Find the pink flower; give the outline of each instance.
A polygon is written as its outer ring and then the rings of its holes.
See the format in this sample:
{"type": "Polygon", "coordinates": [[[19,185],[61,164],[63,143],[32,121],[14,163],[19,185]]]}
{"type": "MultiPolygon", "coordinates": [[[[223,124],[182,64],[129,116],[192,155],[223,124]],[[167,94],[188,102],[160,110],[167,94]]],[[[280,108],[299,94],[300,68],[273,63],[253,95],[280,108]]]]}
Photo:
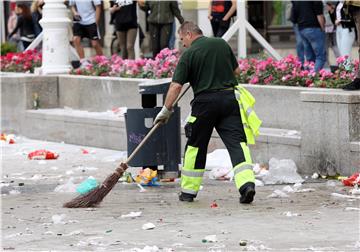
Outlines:
{"type": "Polygon", "coordinates": [[[345,62],[345,60],[346,62],[349,56],[345,55],[345,56],[338,57],[336,60],[337,64],[341,64],[345,62]]]}
{"type": "Polygon", "coordinates": [[[258,76],[253,76],[251,80],[250,79],[250,84],[256,84],[260,81],[259,80],[258,76]]]}
{"type": "Polygon", "coordinates": [[[268,76],[270,77],[264,79],[264,83],[267,84],[272,83],[270,82],[274,79],[272,75],[268,76]]]}

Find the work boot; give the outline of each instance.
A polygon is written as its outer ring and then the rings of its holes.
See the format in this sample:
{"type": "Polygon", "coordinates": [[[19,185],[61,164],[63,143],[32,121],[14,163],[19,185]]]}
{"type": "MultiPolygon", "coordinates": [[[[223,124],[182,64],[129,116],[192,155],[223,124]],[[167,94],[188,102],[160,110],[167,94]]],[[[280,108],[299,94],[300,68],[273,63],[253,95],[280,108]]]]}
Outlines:
{"type": "Polygon", "coordinates": [[[360,78],[356,78],[355,80],[348,84],[343,87],[342,89],[345,90],[351,91],[356,90],[360,90],[360,78]]]}
{"type": "Polygon", "coordinates": [[[182,201],[189,202],[193,202],[195,197],[194,195],[182,192],[181,192],[179,196],[179,200],[182,201]]]}
{"type": "Polygon", "coordinates": [[[255,191],[255,184],[251,182],[247,182],[242,186],[241,187],[239,190],[241,196],[240,199],[240,203],[247,204],[251,203],[253,200],[256,192],[255,191]]]}

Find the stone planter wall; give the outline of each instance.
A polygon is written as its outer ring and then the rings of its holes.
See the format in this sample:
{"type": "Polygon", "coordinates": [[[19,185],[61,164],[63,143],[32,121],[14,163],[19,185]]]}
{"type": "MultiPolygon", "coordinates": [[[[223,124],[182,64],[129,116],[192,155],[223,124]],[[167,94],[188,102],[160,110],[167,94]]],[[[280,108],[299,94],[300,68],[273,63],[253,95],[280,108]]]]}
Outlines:
{"type": "MultiPolygon", "coordinates": [[[[243,85],[253,94],[257,101],[255,108],[256,112],[263,121],[262,129],[256,145],[251,147],[254,162],[267,162],[271,157],[293,159],[296,163],[300,173],[311,174],[316,171],[325,174],[336,174],[349,175],[354,172],[360,170],[360,92],[347,92],[339,90],[293,87],[249,85],[243,85]]],[[[103,118],[92,118],[62,114],[53,114],[50,109],[69,107],[73,109],[102,112],[117,107],[141,108],[141,100],[138,84],[147,80],[134,79],[59,75],[61,76],[39,76],[19,74],[1,75],[1,114],[2,131],[7,132],[12,132],[34,138],[48,140],[122,150],[126,150],[126,132],[123,119],[103,118]],[[34,92],[38,92],[40,99],[40,110],[32,110],[32,96],[34,92]]],[[[189,91],[179,103],[183,125],[190,110],[190,102],[194,95],[189,91]]],[[[208,151],[224,147],[215,130],[208,151]]],[[[157,100],[160,107],[163,97],[159,95],[157,100]]],[[[183,134],[182,141],[184,146],[186,140],[183,134]]]]}

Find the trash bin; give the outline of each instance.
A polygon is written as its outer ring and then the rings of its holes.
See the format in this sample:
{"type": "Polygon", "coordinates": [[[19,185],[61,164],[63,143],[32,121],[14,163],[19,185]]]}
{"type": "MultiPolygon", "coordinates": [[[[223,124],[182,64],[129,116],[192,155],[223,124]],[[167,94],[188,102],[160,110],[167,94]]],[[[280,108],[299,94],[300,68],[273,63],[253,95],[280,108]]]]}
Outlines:
{"type": "MultiPolygon", "coordinates": [[[[181,162],[181,144],[180,131],[181,123],[180,108],[176,106],[172,115],[168,123],[159,127],[148,140],[135,156],[129,163],[130,166],[137,167],[159,166],[163,164],[164,170],[158,170],[159,176],[163,178],[170,177],[177,177],[179,172],[179,165],[181,162]]],[[[127,136],[127,141],[128,157],[133,151],[138,145],[153,126],[153,122],[157,114],[161,110],[162,106],[157,106],[158,99],[163,103],[165,99],[171,80],[166,78],[165,80],[153,80],[145,83],[139,84],[139,93],[141,94],[142,108],[136,109],[128,109],[125,115],[125,120],[127,136]]]]}

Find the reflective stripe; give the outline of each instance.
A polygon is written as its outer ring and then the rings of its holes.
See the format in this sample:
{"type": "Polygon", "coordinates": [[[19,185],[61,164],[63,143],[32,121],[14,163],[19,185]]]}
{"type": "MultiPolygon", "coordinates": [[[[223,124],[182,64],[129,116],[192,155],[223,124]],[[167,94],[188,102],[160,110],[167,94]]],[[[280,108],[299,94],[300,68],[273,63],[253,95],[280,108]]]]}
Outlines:
{"type": "Polygon", "coordinates": [[[250,107],[246,110],[246,114],[249,116],[251,115],[249,114],[253,111],[251,107],[250,107]]]}
{"type": "Polygon", "coordinates": [[[195,122],[197,118],[193,116],[189,116],[189,117],[187,121],[187,122],[192,123],[194,123],[195,122]]]}
{"type": "MultiPolygon", "coordinates": [[[[253,109],[250,107],[249,106],[246,110],[246,115],[249,117],[251,113],[252,111],[253,113],[253,109]]],[[[240,110],[244,110],[245,112],[245,109],[242,104],[239,104],[240,110]]]]}
{"type": "Polygon", "coordinates": [[[186,151],[185,156],[183,169],[181,170],[187,170],[187,171],[196,169],[195,168],[195,164],[198,151],[198,149],[199,148],[188,145],[186,151]]]}
{"type": "Polygon", "coordinates": [[[234,176],[234,178],[237,189],[240,189],[242,185],[243,185],[248,182],[255,182],[255,178],[254,173],[252,169],[246,169],[238,173],[234,176]]]}
{"type": "Polygon", "coordinates": [[[236,100],[239,100],[240,99],[240,95],[239,91],[235,90],[235,94],[236,100]]]}
{"type": "Polygon", "coordinates": [[[195,191],[187,189],[182,188],[181,191],[181,192],[191,194],[196,196],[197,195],[197,191],[195,191]]]}
{"type": "Polygon", "coordinates": [[[203,177],[204,172],[189,171],[187,170],[181,170],[181,174],[189,177],[203,177]]]}
{"type": "Polygon", "coordinates": [[[201,184],[203,179],[203,176],[205,169],[199,169],[195,170],[195,166],[196,160],[198,153],[199,148],[188,145],[186,149],[186,151],[184,159],[184,163],[183,167],[181,171],[181,185],[182,191],[189,193],[195,194],[196,195],[199,190],[201,184]]]}
{"type": "Polygon", "coordinates": [[[235,176],[239,173],[241,172],[249,169],[252,170],[252,165],[245,163],[241,163],[243,164],[239,164],[241,165],[235,168],[234,169],[234,176],[235,176]]]}

